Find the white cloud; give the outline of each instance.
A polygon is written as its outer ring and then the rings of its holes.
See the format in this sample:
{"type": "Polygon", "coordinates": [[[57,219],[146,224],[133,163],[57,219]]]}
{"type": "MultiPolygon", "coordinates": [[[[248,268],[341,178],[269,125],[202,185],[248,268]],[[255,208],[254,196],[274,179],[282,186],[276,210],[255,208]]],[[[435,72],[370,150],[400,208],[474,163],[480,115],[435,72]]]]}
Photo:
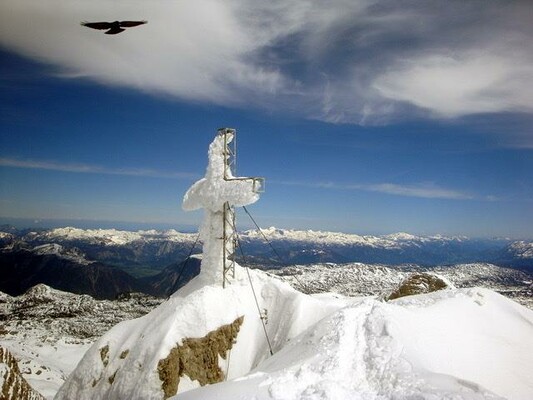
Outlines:
{"type": "Polygon", "coordinates": [[[507,111],[533,112],[533,92],[522,85],[533,80],[533,54],[524,54],[519,58],[504,57],[504,54],[469,53],[460,56],[448,57],[437,55],[425,55],[408,60],[400,60],[390,67],[390,71],[376,78],[373,85],[383,96],[393,100],[405,101],[447,117],[454,117],[477,113],[485,113],[507,111]]]}
{"type": "Polygon", "coordinates": [[[31,1],[8,1],[2,3],[0,15],[0,44],[35,59],[60,67],[60,74],[66,77],[86,77],[103,83],[128,86],[143,90],[169,94],[188,100],[215,102],[221,104],[240,104],[239,93],[248,90],[259,93],[276,91],[282,84],[282,78],[275,69],[268,70],[243,59],[243,55],[256,48],[241,21],[237,20],[232,9],[222,2],[211,0],[196,0],[192,2],[157,0],[149,1],[31,1]],[[116,19],[147,19],[149,24],[134,28],[115,36],[80,26],[80,21],[99,21],[116,19]]]}
{"type": "Polygon", "coordinates": [[[473,0],[449,3],[443,8],[441,0],[429,0],[422,2],[371,0],[338,0],[327,2],[316,0],[273,0],[266,2],[247,0],[197,0],[193,1],[145,0],[68,0],[4,0],[0,5],[0,45],[27,56],[57,67],[59,76],[91,79],[106,84],[127,86],[146,91],[174,96],[180,99],[242,107],[264,107],[272,110],[296,112],[307,117],[334,122],[376,123],[425,111],[429,117],[445,118],[486,112],[533,112],[533,28],[528,18],[533,8],[531,1],[495,1],[473,0]],[[116,19],[148,19],[148,24],[111,36],[80,26],[78,22],[116,19]]]}
{"type": "Polygon", "coordinates": [[[178,179],[192,179],[197,178],[196,174],[185,172],[173,172],[150,169],[142,168],[111,168],[88,164],[71,164],[52,161],[27,160],[4,157],[0,157],[0,166],[5,167],[42,170],[48,170],[77,173],[83,173],[130,176],[178,179]]]}

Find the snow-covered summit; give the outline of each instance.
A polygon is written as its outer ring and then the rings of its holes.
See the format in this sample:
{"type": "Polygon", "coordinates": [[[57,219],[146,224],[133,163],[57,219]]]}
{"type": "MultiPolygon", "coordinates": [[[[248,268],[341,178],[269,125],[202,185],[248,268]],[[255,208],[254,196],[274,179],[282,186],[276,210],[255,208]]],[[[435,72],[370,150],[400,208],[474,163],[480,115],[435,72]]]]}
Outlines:
{"type": "Polygon", "coordinates": [[[408,233],[402,232],[399,232],[391,234],[384,236],[387,238],[393,240],[419,240],[420,238],[414,235],[408,233]]]}
{"type": "Polygon", "coordinates": [[[38,232],[32,232],[26,235],[22,240],[29,241],[37,240],[46,241],[60,240],[63,241],[80,241],[97,242],[101,244],[112,246],[123,245],[138,241],[153,241],[157,240],[186,241],[194,240],[194,234],[181,233],[173,229],[164,231],[150,230],[129,231],[113,229],[83,229],[71,227],[65,227],[63,228],[57,228],[46,231],[38,232]]]}
{"type": "Polygon", "coordinates": [[[168,394],[168,374],[162,368],[194,339],[200,341],[219,329],[243,318],[231,349],[219,353],[217,364],[224,382],[202,388],[188,363],[198,363],[190,358],[176,360],[177,399],[315,399],[353,399],[418,398],[489,399],[503,398],[521,400],[533,396],[533,358],[533,312],[487,289],[450,289],[423,295],[408,297],[385,303],[374,298],[349,298],[338,295],[305,296],[276,279],[259,271],[250,270],[262,316],[275,354],[271,357],[249,284],[244,279],[224,289],[218,286],[202,286],[193,280],[170,299],[146,316],[117,325],[93,345],[57,395],[56,399],[164,399],[168,394]]]}
{"type": "Polygon", "coordinates": [[[31,249],[32,252],[39,255],[54,255],[65,259],[70,260],[83,265],[88,265],[95,262],[94,261],[88,260],[85,255],[82,251],[76,248],[66,248],[56,243],[50,243],[48,244],[40,245],[35,247],[31,249]]]}
{"type": "Polygon", "coordinates": [[[515,241],[517,242],[513,242],[509,247],[509,250],[513,252],[514,253],[516,257],[523,259],[533,259],[533,242],[519,241],[515,241]]]}
{"type": "MultiPolygon", "coordinates": [[[[220,327],[233,323],[242,316],[242,324],[231,350],[231,357],[224,351],[217,363],[223,376],[234,378],[244,375],[269,356],[269,347],[260,321],[264,321],[274,351],[278,351],[291,339],[339,306],[336,301],[326,302],[300,293],[279,280],[259,271],[249,271],[257,294],[262,320],[259,315],[245,271],[239,270],[237,275],[245,278],[236,281],[224,289],[219,285],[204,286],[200,277],[194,279],[171,298],[149,314],[136,320],[124,322],[116,326],[94,344],[58,393],[56,399],[163,399],[165,395],[165,381],[160,366],[171,354],[174,348],[179,349],[188,339],[203,338],[220,327]],[[102,355],[103,348],[107,349],[104,362],[102,355]]],[[[201,386],[199,382],[179,369],[175,372],[178,392],[201,386]]],[[[190,368],[194,370],[194,360],[182,361],[191,364],[190,368]]],[[[202,358],[202,353],[195,356],[202,358]]]]}
{"type": "MultiPolygon", "coordinates": [[[[353,298],[327,292],[312,296],[297,291],[279,278],[262,271],[244,269],[235,263],[234,277],[224,286],[220,283],[235,242],[223,240],[234,231],[232,206],[253,203],[258,197],[250,180],[234,180],[226,172],[228,136],[219,135],[211,145],[206,176],[191,187],[183,199],[184,209],[204,208],[207,213],[200,232],[204,243],[201,273],[150,313],[139,318],[119,323],[94,343],[56,395],[56,400],[75,399],[86,400],[185,399],[326,400],[441,399],[524,399],[533,397],[533,358],[533,311],[484,288],[454,289],[444,282],[431,290],[443,289],[436,292],[387,302],[375,297],[353,298]]],[[[380,238],[341,234],[334,239],[371,246],[400,246],[418,240],[403,233],[380,238]]],[[[266,233],[275,236],[296,236],[329,242],[332,234],[320,232],[295,233],[272,229],[266,233]]],[[[439,237],[426,240],[443,240],[439,237]]]]}
{"type": "Polygon", "coordinates": [[[13,234],[6,232],[4,232],[0,231],[0,239],[4,240],[11,239],[13,238],[13,234]]]}
{"type": "Polygon", "coordinates": [[[402,247],[415,246],[420,243],[439,242],[459,242],[466,239],[465,237],[451,236],[450,237],[438,235],[434,236],[418,236],[403,232],[380,236],[351,234],[338,232],[303,230],[281,229],[274,227],[268,227],[260,232],[256,230],[247,230],[240,235],[244,239],[253,239],[262,238],[263,234],[271,240],[281,240],[305,243],[313,243],[329,245],[343,245],[347,246],[352,245],[366,246],[387,249],[396,249],[402,247]]]}
{"type": "Polygon", "coordinates": [[[403,298],[389,303],[380,302],[370,298],[347,301],[345,306],[333,312],[290,341],[272,357],[264,361],[244,377],[180,394],[176,399],[225,399],[236,398],[261,400],[336,399],[502,399],[528,399],[533,393],[531,375],[533,343],[531,339],[533,312],[493,292],[483,289],[464,289],[434,292],[430,294],[403,298]]]}

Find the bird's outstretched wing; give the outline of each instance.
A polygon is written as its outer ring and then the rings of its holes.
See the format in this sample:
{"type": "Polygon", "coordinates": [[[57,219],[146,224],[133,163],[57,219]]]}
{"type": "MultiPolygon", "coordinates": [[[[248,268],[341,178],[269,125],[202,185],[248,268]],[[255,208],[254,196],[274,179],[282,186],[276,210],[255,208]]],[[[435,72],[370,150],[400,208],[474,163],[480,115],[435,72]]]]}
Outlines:
{"type": "Polygon", "coordinates": [[[102,30],[106,30],[112,28],[112,23],[106,22],[87,22],[85,21],[80,23],[82,24],[80,25],[95,29],[102,30]]]}
{"type": "Polygon", "coordinates": [[[148,22],[145,20],[141,21],[120,21],[120,27],[134,27],[140,25],[145,24],[148,22]]]}

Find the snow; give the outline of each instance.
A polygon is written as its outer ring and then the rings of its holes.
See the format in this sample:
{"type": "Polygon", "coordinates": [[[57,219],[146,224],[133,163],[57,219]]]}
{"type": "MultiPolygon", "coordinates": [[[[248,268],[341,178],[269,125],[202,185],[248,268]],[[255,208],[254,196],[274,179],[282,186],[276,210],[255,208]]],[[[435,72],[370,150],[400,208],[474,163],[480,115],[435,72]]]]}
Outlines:
{"type": "Polygon", "coordinates": [[[419,240],[420,238],[411,234],[403,232],[399,232],[397,233],[391,234],[384,236],[387,238],[393,240],[419,240]]]}
{"type": "Polygon", "coordinates": [[[464,264],[449,266],[434,267],[429,269],[415,265],[389,266],[383,265],[355,263],[342,264],[327,263],[308,265],[296,265],[267,271],[281,277],[295,287],[308,293],[334,292],[347,296],[377,296],[382,297],[386,294],[395,291],[403,280],[413,273],[435,273],[451,287],[466,288],[478,286],[493,290],[533,310],[533,288],[532,275],[524,271],[482,263],[464,264]]]}
{"type": "Polygon", "coordinates": [[[66,249],[61,245],[54,243],[48,243],[50,244],[39,245],[30,250],[36,254],[43,255],[55,255],[62,258],[70,260],[82,265],[88,265],[96,261],[87,260],[86,256],[79,249],[75,248],[66,249]]]}
{"type": "Polygon", "coordinates": [[[54,343],[50,343],[41,341],[39,336],[35,336],[27,335],[22,341],[12,337],[2,339],[2,346],[6,346],[18,361],[19,368],[24,377],[30,385],[47,399],[53,399],[58,390],[64,382],[69,373],[73,370],[80,360],[85,352],[90,348],[92,341],[84,340],[70,340],[65,338],[61,339],[54,343]]]}
{"type": "Polygon", "coordinates": [[[509,246],[510,251],[514,253],[516,257],[523,259],[533,259],[533,242],[520,241],[516,241],[509,246]]]}
{"type": "MultiPolygon", "coordinates": [[[[231,205],[240,206],[247,205],[253,203],[259,199],[259,195],[253,189],[253,180],[249,179],[233,177],[229,169],[225,171],[224,148],[224,136],[218,134],[210,145],[208,155],[208,164],[205,177],[196,182],[186,193],[183,200],[183,209],[188,211],[203,208],[215,213],[220,212],[224,203],[228,201],[231,205]]],[[[231,136],[226,140],[229,144],[233,138],[231,136]]]]}
{"type": "MultiPolygon", "coordinates": [[[[305,231],[286,229],[279,229],[274,227],[262,229],[262,233],[272,241],[277,240],[289,241],[299,243],[322,245],[359,246],[366,246],[385,249],[399,249],[417,246],[423,243],[460,242],[465,240],[465,237],[446,237],[438,235],[425,237],[417,236],[402,232],[383,236],[361,235],[336,232],[305,230],[305,231]]],[[[240,235],[243,240],[256,239],[262,239],[262,234],[256,230],[249,230],[240,235]]]]}
{"type": "Polygon", "coordinates": [[[145,314],[162,301],[144,295],[132,296],[128,299],[118,301],[96,300],[86,295],[80,295],[64,292],[39,284],[20,296],[12,297],[0,291],[0,316],[2,332],[0,336],[0,345],[10,351],[16,358],[22,375],[30,385],[47,398],[52,399],[66,379],[96,339],[119,321],[133,318],[145,314]]]}
{"type": "Polygon", "coordinates": [[[476,288],[448,290],[401,299],[388,303],[369,298],[347,301],[345,306],[331,313],[292,340],[272,357],[262,362],[248,374],[240,378],[179,394],[176,399],[281,399],[285,400],[308,399],[490,399],[501,398],[524,400],[533,397],[533,312],[489,290],[476,288]]]}
{"type": "MultiPolygon", "coordinates": [[[[330,294],[311,296],[302,294],[270,275],[260,271],[250,271],[261,310],[267,310],[267,331],[275,353],[271,358],[248,280],[242,278],[223,290],[219,285],[206,286],[197,277],[166,302],[144,317],[118,324],[92,346],[57,395],[55,399],[162,399],[161,383],[157,374],[157,363],[185,338],[201,337],[244,314],[244,321],[231,352],[228,381],[200,388],[198,382],[187,379],[180,383],[177,399],[366,399],[491,399],[502,398],[523,400],[533,397],[533,312],[490,290],[477,288],[443,290],[425,295],[406,297],[387,303],[371,297],[353,298],[330,294]],[[108,368],[102,365],[100,349],[106,345],[110,347],[108,368]],[[131,350],[126,360],[119,357],[124,350],[131,350]],[[107,378],[116,371],[114,383],[110,385],[107,378]]],[[[220,360],[221,370],[226,371],[228,361],[220,360]]],[[[247,276],[239,266],[239,276],[247,276]]]]}

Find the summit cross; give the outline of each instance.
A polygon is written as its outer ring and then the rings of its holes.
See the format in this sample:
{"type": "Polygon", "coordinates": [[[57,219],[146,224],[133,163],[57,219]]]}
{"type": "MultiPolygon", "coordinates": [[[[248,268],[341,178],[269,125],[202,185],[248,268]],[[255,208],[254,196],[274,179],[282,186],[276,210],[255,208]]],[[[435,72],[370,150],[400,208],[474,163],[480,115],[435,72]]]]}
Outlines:
{"type": "Polygon", "coordinates": [[[262,189],[263,179],[254,177],[234,177],[233,172],[235,161],[235,147],[230,149],[230,145],[235,138],[236,130],[229,128],[218,129],[218,134],[210,145],[208,155],[208,164],[205,177],[193,184],[186,193],[183,199],[182,208],[187,211],[203,208],[205,212],[203,222],[200,228],[200,237],[203,242],[203,251],[200,276],[203,284],[210,285],[219,282],[224,286],[235,277],[235,263],[232,256],[235,250],[236,237],[235,226],[235,206],[244,206],[256,202],[259,198],[259,193],[262,189]]]}

